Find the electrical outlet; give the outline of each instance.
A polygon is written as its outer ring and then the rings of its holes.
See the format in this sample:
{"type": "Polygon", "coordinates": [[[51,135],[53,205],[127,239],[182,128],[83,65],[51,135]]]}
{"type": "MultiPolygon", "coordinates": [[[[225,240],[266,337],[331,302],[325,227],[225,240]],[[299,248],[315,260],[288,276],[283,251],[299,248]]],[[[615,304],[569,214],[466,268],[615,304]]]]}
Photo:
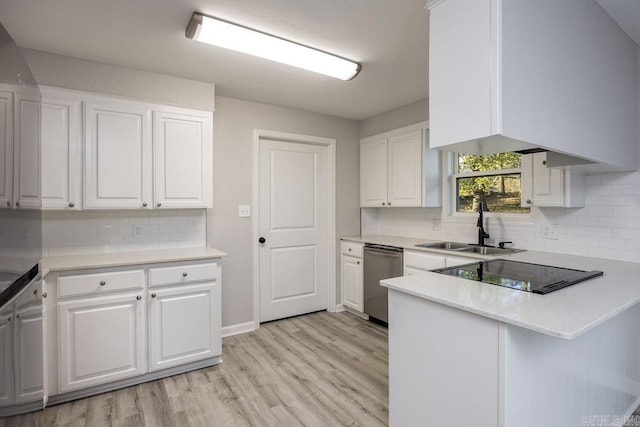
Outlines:
{"type": "Polygon", "coordinates": [[[132,227],[132,234],[134,239],[137,238],[141,237],[143,233],[143,229],[142,225],[137,224],[133,224],[132,227]]]}
{"type": "Polygon", "coordinates": [[[249,217],[251,216],[251,212],[250,205],[239,205],[238,208],[238,216],[241,217],[249,217]]]}
{"type": "Polygon", "coordinates": [[[542,238],[545,239],[557,240],[558,238],[558,233],[556,229],[554,228],[552,224],[544,224],[542,228],[542,238]]]}

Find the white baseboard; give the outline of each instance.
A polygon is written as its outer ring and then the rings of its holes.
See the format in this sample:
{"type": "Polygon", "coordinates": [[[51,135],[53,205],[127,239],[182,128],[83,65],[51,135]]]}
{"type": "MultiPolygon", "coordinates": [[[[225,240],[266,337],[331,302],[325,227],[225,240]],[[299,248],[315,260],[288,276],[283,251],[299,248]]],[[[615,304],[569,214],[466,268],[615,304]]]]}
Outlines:
{"type": "Polygon", "coordinates": [[[338,304],[333,311],[336,312],[341,312],[346,310],[345,306],[342,304],[338,304]]]}
{"type": "Polygon", "coordinates": [[[256,330],[255,323],[252,321],[248,322],[222,327],[222,337],[226,337],[239,334],[250,332],[256,330]]]}

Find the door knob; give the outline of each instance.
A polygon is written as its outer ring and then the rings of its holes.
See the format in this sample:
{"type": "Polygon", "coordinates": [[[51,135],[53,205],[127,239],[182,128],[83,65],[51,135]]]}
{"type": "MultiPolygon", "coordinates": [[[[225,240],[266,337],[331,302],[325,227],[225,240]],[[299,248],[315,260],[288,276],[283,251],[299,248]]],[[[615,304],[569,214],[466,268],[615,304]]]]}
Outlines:
{"type": "Polygon", "coordinates": [[[260,237],[258,241],[259,241],[260,244],[264,244],[266,241],[267,240],[263,237],[260,237]]]}

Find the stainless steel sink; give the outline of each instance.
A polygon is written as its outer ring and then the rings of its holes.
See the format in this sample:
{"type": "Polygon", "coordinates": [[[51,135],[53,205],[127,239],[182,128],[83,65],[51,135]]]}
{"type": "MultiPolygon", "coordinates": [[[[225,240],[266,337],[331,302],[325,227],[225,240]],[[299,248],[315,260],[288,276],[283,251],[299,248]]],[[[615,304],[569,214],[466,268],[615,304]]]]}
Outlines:
{"type": "Polygon", "coordinates": [[[520,252],[524,250],[507,248],[492,247],[482,246],[484,247],[476,246],[469,246],[458,250],[460,252],[470,252],[479,254],[484,255],[505,255],[520,252]]]}
{"type": "Polygon", "coordinates": [[[438,242],[434,243],[429,243],[414,245],[420,247],[437,249],[452,250],[457,250],[469,248],[469,244],[453,242],[438,242]]]}
{"type": "Polygon", "coordinates": [[[433,243],[429,243],[414,245],[418,247],[437,249],[459,252],[474,253],[482,255],[488,255],[492,256],[505,255],[525,251],[520,249],[479,246],[471,244],[452,242],[437,242],[433,243]]]}

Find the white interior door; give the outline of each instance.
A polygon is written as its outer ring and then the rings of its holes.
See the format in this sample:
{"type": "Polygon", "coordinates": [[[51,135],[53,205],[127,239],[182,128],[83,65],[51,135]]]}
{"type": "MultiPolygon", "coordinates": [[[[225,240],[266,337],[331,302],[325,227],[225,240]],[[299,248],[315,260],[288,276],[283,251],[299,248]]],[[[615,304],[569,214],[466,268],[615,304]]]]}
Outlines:
{"type": "Polygon", "coordinates": [[[262,243],[256,242],[260,247],[258,252],[259,260],[259,299],[260,322],[321,310],[327,308],[328,269],[328,221],[329,217],[327,146],[261,139],[259,143],[259,232],[262,243]]]}

